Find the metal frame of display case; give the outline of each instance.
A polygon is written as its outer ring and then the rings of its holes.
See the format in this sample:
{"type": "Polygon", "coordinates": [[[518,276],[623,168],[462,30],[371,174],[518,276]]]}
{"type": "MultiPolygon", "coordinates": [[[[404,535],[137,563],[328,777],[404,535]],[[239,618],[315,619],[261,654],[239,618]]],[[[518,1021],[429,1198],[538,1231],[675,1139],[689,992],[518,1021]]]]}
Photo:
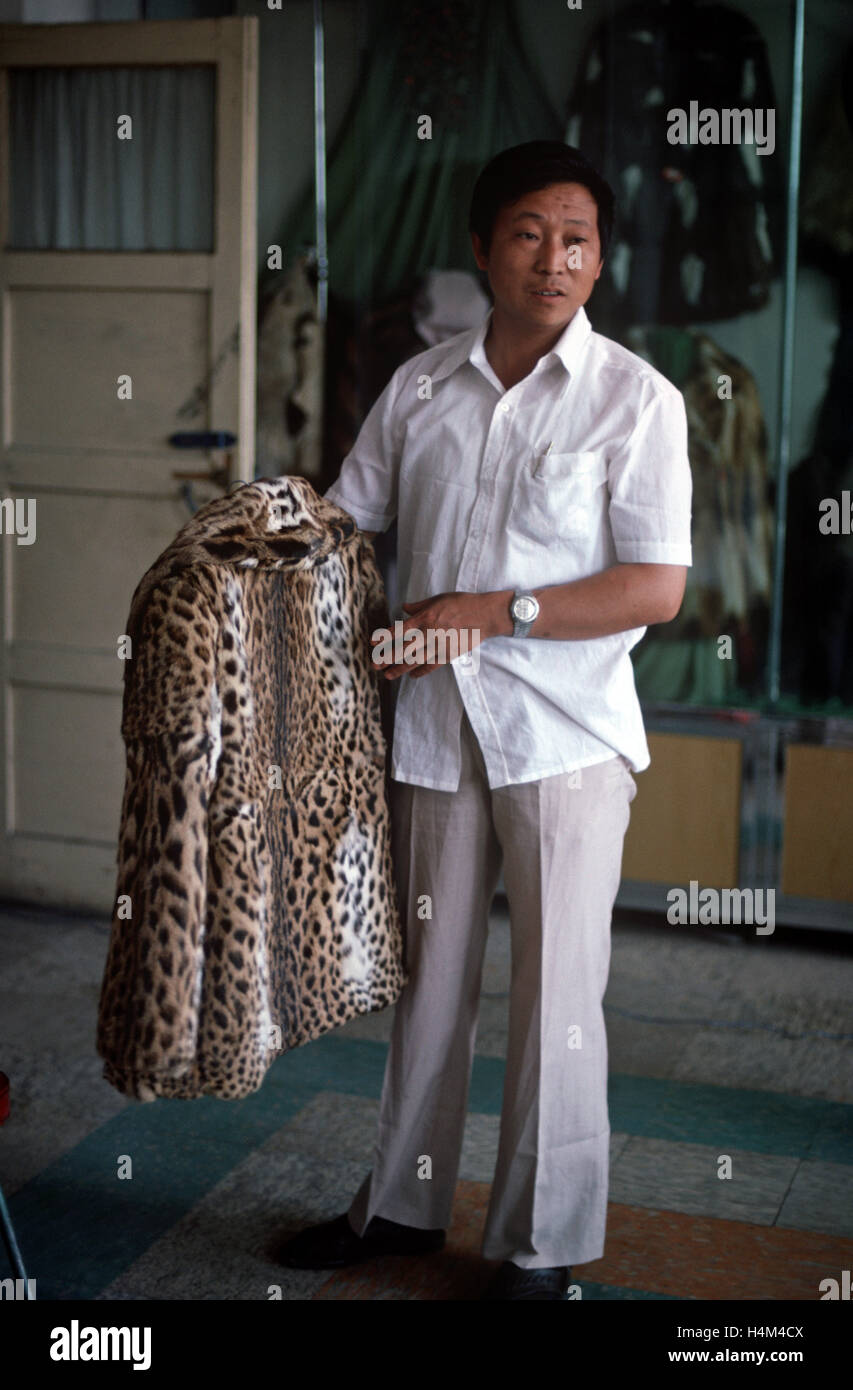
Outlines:
{"type": "MultiPolygon", "coordinates": [[[[770,714],[760,710],[692,707],[674,704],[656,704],[643,711],[647,732],[740,739],[742,747],[738,884],[730,885],[774,890],[776,924],[807,928],[853,932],[853,902],[793,896],[782,891],[782,848],[785,795],[785,748],[791,743],[853,749],[853,718],[784,713],[770,714]]],[[[616,901],[616,906],[666,914],[668,892],[674,885],[623,879],[616,901]]]]}
{"type": "MultiPolygon", "coordinates": [[[[789,711],[780,706],[780,680],[788,473],[791,465],[795,321],[798,265],[798,228],[803,102],[803,70],[806,0],[792,0],[793,39],[791,77],[791,121],[789,134],[783,324],[774,531],[774,555],[766,695],[760,707],[738,709],[655,703],[643,708],[647,732],[740,739],[742,748],[738,885],[775,890],[775,918],[778,924],[853,932],[853,901],[794,896],[781,891],[784,809],[785,805],[785,749],[792,743],[853,749],[853,717],[789,711]]],[[[623,879],[616,905],[666,913],[668,885],[623,879]]]]}

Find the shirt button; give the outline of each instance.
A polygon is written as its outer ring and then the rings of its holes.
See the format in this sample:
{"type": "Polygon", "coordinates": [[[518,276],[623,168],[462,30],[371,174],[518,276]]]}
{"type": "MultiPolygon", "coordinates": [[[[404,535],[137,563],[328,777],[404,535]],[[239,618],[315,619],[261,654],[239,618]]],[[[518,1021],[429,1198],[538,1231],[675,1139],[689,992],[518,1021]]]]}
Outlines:
{"type": "Polygon", "coordinates": [[[500,409],[502,413],[507,413],[511,408],[506,404],[501,404],[500,409]]]}

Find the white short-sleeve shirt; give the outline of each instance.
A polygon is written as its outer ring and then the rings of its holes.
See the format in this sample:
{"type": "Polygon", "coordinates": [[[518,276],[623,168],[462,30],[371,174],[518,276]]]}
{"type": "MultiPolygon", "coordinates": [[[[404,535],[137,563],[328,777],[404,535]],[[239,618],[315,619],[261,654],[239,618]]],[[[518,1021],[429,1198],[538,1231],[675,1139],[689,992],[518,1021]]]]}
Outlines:
{"type": "MultiPolygon", "coordinates": [[[[592,575],[622,561],[691,565],[691,479],[682,393],[644,360],[593,330],[581,306],[557,342],[522,381],[505,391],[483,351],[492,310],[480,325],[413,357],[398,368],[370,412],[327,497],[345,509],[363,530],[384,531],[397,517],[399,586],[404,602],[452,591],[536,590],[592,575]]],[[[460,773],[460,725],[463,706],[480,743],[491,787],[521,783],[579,769],[622,753],[637,772],[651,763],[629,654],[647,629],[638,628],[587,640],[493,637],[480,644],[476,661],[459,657],[417,679],[399,678],[391,766],[393,779],[440,790],[456,791],[460,773]]]]}

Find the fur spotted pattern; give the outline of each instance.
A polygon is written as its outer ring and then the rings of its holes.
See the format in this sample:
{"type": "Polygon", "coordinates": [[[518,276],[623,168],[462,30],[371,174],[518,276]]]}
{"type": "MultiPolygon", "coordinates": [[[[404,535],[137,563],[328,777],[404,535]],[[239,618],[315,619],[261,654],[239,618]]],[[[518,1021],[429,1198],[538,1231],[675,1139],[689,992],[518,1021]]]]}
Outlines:
{"type": "Polygon", "coordinates": [[[370,661],[369,632],[388,620],[382,583],[371,547],[345,511],[319,497],[305,479],[286,477],[256,481],[201,508],[142,579],[134,595],[127,629],[132,653],[125,667],[122,727],[127,761],[119,840],[116,900],[99,1006],[97,1041],[106,1079],[124,1094],[143,1100],[211,1095],[234,1100],[257,1090],[274,1058],[360,1015],[393,1004],[407,979],[391,859],[386,764],[377,672],[370,661]]]}

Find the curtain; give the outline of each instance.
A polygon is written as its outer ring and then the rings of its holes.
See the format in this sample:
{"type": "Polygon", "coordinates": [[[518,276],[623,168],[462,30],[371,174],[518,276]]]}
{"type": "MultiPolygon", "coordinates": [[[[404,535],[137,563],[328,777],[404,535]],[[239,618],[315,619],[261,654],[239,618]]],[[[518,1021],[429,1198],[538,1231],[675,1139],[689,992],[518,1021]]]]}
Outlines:
{"type": "MultiPolygon", "coordinates": [[[[509,0],[452,0],[440,6],[397,0],[375,0],[369,6],[370,30],[367,57],[338,139],[328,155],[328,220],[330,289],[360,306],[383,301],[429,268],[475,270],[467,228],[468,205],[475,177],[486,160],[505,147],[533,139],[563,139],[564,113],[553,108],[527,57],[509,0]],[[418,139],[418,117],[431,117],[432,139],[418,139]]],[[[307,189],[280,241],[295,253],[314,242],[313,188],[307,189]]]]}
{"type": "Polygon", "coordinates": [[[11,226],[9,249],[139,251],[208,251],[213,248],[215,71],[211,66],[42,69],[13,69],[10,74],[11,226]],[[131,139],[119,139],[119,117],[132,117],[131,139]]]}

